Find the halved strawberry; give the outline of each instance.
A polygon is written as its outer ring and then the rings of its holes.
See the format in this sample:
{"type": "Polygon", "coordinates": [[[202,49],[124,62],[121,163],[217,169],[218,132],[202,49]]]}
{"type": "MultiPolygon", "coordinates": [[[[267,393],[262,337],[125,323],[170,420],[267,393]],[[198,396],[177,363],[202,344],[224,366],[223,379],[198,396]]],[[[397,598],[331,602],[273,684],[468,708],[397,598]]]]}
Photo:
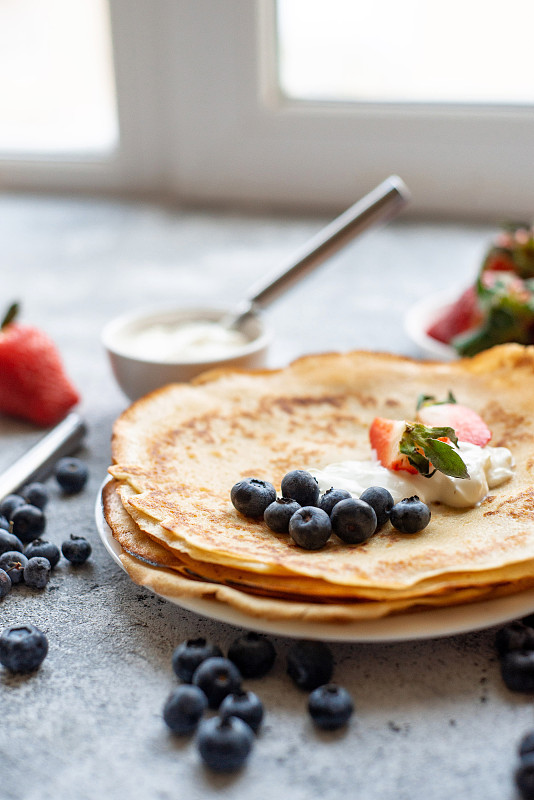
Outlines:
{"type": "Polygon", "coordinates": [[[13,322],[19,307],[12,305],[0,328],[0,413],[28,420],[44,427],[58,423],[66,414],[69,409],[79,401],[79,394],[65,373],[60,356],[54,343],[46,334],[34,327],[13,322]]]}
{"type": "Polygon", "coordinates": [[[452,403],[443,403],[425,404],[417,410],[417,419],[425,425],[437,427],[449,426],[454,429],[458,440],[475,444],[481,447],[485,446],[491,439],[492,433],[479,414],[469,407],[454,402],[452,403]]]}
{"type": "Polygon", "coordinates": [[[475,327],[481,322],[482,314],[478,301],[475,287],[468,287],[455,302],[448,306],[441,314],[427,329],[427,335],[448,345],[454,337],[475,327]]]}
{"type": "Polygon", "coordinates": [[[419,473],[430,478],[437,469],[450,477],[470,478],[461,456],[454,449],[458,440],[452,427],[429,427],[418,422],[402,421],[378,417],[372,421],[369,432],[371,446],[382,466],[395,471],[404,471],[414,474],[419,473]]]}
{"type": "Polygon", "coordinates": [[[413,474],[417,474],[418,470],[411,465],[407,457],[401,453],[399,449],[401,439],[405,431],[406,425],[405,421],[376,417],[372,423],[369,432],[370,443],[372,448],[375,452],[378,460],[385,467],[391,470],[398,471],[403,470],[413,474]]]}

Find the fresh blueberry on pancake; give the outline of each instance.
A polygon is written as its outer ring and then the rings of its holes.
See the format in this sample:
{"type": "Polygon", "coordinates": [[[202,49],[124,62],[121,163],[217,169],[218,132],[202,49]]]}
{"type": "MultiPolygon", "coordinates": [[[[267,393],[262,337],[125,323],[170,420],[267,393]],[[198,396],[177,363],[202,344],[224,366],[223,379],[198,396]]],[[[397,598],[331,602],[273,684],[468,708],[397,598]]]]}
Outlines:
{"type": "Polygon", "coordinates": [[[351,497],[336,504],[332,512],[331,518],[332,530],[340,539],[349,544],[359,544],[368,540],[375,532],[377,528],[377,518],[374,510],[367,502],[351,497]]]}
{"type": "Polygon", "coordinates": [[[290,519],[289,526],[289,532],[292,539],[299,547],[308,550],[319,550],[326,544],[332,532],[332,527],[329,515],[318,507],[310,506],[306,506],[297,510],[290,519]]]}
{"type": "Polygon", "coordinates": [[[390,492],[385,488],[377,486],[371,486],[360,495],[360,499],[370,505],[375,512],[377,520],[377,530],[380,530],[388,520],[390,512],[394,505],[394,500],[390,492]]]}
{"type": "Polygon", "coordinates": [[[264,521],[271,530],[276,533],[288,533],[289,529],[289,522],[292,516],[301,506],[297,501],[286,497],[277,498],[277,499],[267,507],[264,513],[264,521]]]}
{"type": "Polygon", "coordinates": [[[253,518],[258,518],[263,517],[265,511],[268,506],[276,500],[276,491],[273,485],[266,481],[255,478],[248,478],[240,481],[233,486],[231,490],[231,500],[235,508],[243,515],[253,518]]]}
{"type": "Polygon", "coordinates": [[[291,498],[295,500],[302,506],[316,506],[319,498],[319,486],[317,480],[310,473],[303,470],[293,470],[285,475],[281,483],[281,490],[282,496],[291,498]]]}
{"type": "Polygon", "coordinates": [[[414,534],[419,532],[425,528],[429,524],[431,516],[430,510],[426,504],[419,500],[417,496],[403,499],[391,509],[389,517],[391,524],[400,532],[408,534],[414,534]]]}
{"type": "Polygon", "coordinates": [[[330,516],[335,505],[342,500],[351,498],[351,494],[347,490],[330,488],[320,497],[318,506],[330,516]]]}

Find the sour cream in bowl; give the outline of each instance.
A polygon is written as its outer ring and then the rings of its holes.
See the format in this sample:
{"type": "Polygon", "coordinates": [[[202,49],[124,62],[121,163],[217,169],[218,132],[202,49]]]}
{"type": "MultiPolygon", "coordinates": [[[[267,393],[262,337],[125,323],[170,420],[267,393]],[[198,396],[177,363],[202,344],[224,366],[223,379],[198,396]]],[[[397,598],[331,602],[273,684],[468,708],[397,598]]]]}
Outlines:
{"type": "Polygon", "coordinates": [[[260,314],[250,314],[238,330],[228,328],[222,323],[229,310],[218,308],[166,309],[135,311],[118,317],[106,325],[102,333],[102,342],[108,354],[114,375],[120,387],[130,400],[135,400],[151,391],[169,383],[187,381],[204,371],[214,368],[258,368],[264,366],[271,337],[260,314]]]}

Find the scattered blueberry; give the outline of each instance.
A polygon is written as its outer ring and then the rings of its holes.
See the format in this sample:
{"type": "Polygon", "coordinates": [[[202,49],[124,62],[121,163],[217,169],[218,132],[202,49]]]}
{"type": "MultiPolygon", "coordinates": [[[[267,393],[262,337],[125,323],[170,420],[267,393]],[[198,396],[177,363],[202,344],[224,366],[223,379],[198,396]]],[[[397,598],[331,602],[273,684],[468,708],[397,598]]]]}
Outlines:
{"type": "Polygon", "coordinates": [[[354,709],[352,699],[347,690],[334,684],[328,684],[319,687],[312,691],[308,700],[308,710],[314,723],[319,727],[328,730],[333,730],[344,726],[348,721],[352,714],[354,709]]]}
{"type": "Polygon", "coordinates": [[[319,498],[319,487],[316,479],[310,473],[303,470],[293,470],[285,475],[281,483],[281,492],[282,496],[294,499],[302,506],[316,506],[319,498]]]}
{"type": "Polygon", "coordinates": [[[41,664],[48,652],[48,640],[44,633],[31,624],[10,626],[4,630],[0,636],[0,663],[10,671],[16,673],[24,673],[36,670],[41,664]]]}
{"type": "Polygon", "coordinates": [[[389,519],[390,512],[394,505],[394,500],[390,492],[385,488],[377,486],[373,486],[368,488],[360,495],[360,499],[370,505],[375,512],[377,520],[377,530],[381,529],[389,519]]]}
{"type": "Polygon", "coordinates": [[[332,531],[347,544],[359,544],[365,542],[375,533],[377,526],[377,518],[375,512],[371,506],[362,500],[351,497],[336,504],[331,515],[332,531]]]}
{"type": "Polygon", "coordinates": [[[90,543],[83,537],[71,534],[70,539],[63,542],[61,546],[61,551],[66,559],[73,564],[78,565],[85,563],[92,551],[90,543]]]}
{"type": "Polygon", "coordinates": [[[265,637],[255,632],[248,632],[233,641],[228,650],[228,657],[238,668],[241,674],[245,678],[256,678],[263,677],[273,666],[276,656],[276,651],[271,641],[265,637]]]}
{"type": "Polygon", "coordinates": [[[218,646],[207,642],[205,638],[198,638],[184,641],[175,648],[172,657],[172,666],[176,676],[186,683],[191,683],[194,673],[201,663],[209,658],[218,657],[222,657],[222,651],[218,646]]]}
{"type": "Polygon", "coordinates": [[[258,518],[263,517],[265,511],[268,506],[276,500],[276,491],[273,485],[267,481],[255,478],[248,478],[240,481],[233,486],[231,490],[231,500],[235,508],[243,515],[254,518],[258,518]]]}
{"type": "Polygon", "coordinates": [[[263,719],[264,713],[263,704],[257,695],[251,691],[238,690],[226,696],[222,702],[219,709],[219,714],[222,718],[234,716],[240,718],[250,726],[256,734],[263,719]]]}
{"type": "Polygon", "coordinates": [[[282,497],[278,498],[267,507],[264,513],[264,521],[271,530],[276,533],[288,533],[289,527],[289,522],[292,515],[300,508],[300,503],[290,498],[282,497]]]}
{"type": "Polygon", "coordinates": [[[335,505],[342,500],[351,498],[351,494],[347,490],[330,488],[320,497],[318,506],[330,516],[335,505]]]}
{"type": "Polygon", "coordinates": [[[520,743],[519,750],[519,754],[521,758],[531,754],[534,755],[534,731],[531,731],[523,737],[520,743]]]}
{"type": "Polygon", "coordinates": [[[72,457],[66,457],[60,459],[55,466],[55,478],[64,492],[68,494],[75,494],[81,491],[84,487],[88,478],[88,470],[86,464],[79,459],[72,457]]]}
{"type": "Polygon", "coordinates": [[[54,543],[38,538],[28,544],[24,551],[27,558],[38,557],[43,557],[49,560],[52,569],[56,566],[60,558],[60,550],[54,543]]]}
{"type": "Polygon", "coordinates": [[[500,660],[501,674],[504,682],[508,689],[518,692],[527,693],[534,693],[534,650],[512,650],[502,656],[500,660]]]}
{"type": "Polygon", "coordinates": [[[19,551],[9,551],[0,555],[0,569],[4,570],[10,577],[12,584],[19,584],[23,579],[24,568],[28,562],[28,558],[19,551]]]}
{"type": "Polygon", "coordinates": [[[495,642],[497,651],[501,655],[512,650],[534,650],[534,629],[520,621],[513,621],[502,628],[496,633],[495,642]]]}
{"type": "Polygon", "coordinates": [[[17,551],[22,552],[24,548],[24,546],[20,539],[16,536],[8,532],[3,529],[0,529],[0,554],[5,552],[17,550],[17,551]]]}
{"type": "Polygon", "coordinates": [[[8,520],[3,516],[0,516],[0,529],[2,529],[8,531],[10,530],[10,524],[8,520]]]}
{"type": "Polygon", "coordinates": [[[47,505],[49,498],[49,494],[45,485],[39,482],[34,482],[25,486],[20,492],[20,494],[24,499],[26,503],[37,507],[43,510],[47,505]]]}
{"type": "Polygon", "coordinates": [[[11,521],[12,515],[14,510],[18,507],[27,503],[20,495],[14,494],[10,494],[5,497],[0,503],[0,514],[4,517],[9,521],[11,521]]]}
{"type": "Polygon", "coordinates": [[[38,589],[43,589],[47,584],[50,578],[51,567],[49,562],[46,558],[40,557],[33,557],[29,559],[23,569],[24,582],[30,587],[38,589]]]}
{"type": "Polygon", "coordinates": [[[5,597],[11,590],[12,586],[12,582],[8,574],[2,569],[0,569],[0,598],[5,597]]]}
{"type": "Polygon", "coordinates": [[[297,545],[308,550],[317,550],[323,547],[329,539],[332,532],[332,527],[330,518],[326,512],[319,508],[314,506],[304,506],[296,511],[290,519],[289,530],[290,536],[297,545]]]}
{"type": "Polygon", "coordinates": [[[521,761],[515,772],[515,781],[517,789],[518,789],[523,800],[534,800],[534,755],[530,754],[521,759],[521,761]]]}
{"type": "Polygon", "coordinates": [[[287,654],[287,672],[299,688],[310,691],[330,682],[333,672],[333,658],[330,648],[325,644],[319,641],[307,640],[301,640],[294,643],[287,654]]]}
{"type": "Polygon", "coordinates": [[[41,535],[45,529],[46,523],[46,518],[42,510],[38,507],[27,504],[23,504],[18,506],[13,512],[11,517],[12,533],[20,539],[25,544],[27,544],[41,535]]]}
{"type": "Polygon", "coordinates": [[[253,746],[254,735],[250,726],[237,717],[214,717],[201,721],[197,737],[197,744],[201,758],[207,766],[216,771],[226,772],[238,770],[245,762],[253,746]]]}
{"type": "Polygon", "coordinates": [[[418,533],[422,530],[429,524],[431,516],[430,510],[426,504],[419,500],[417,496],[403,499],[392,508],[389,516],[391,524],[400,532],[410,534],[418,533]]]}
{"type": "Polygon", "coordinates": [[[194,673],[192,681],[194,685],[199,687],[206,695],[210,708],[218,708],[223,700],[227,695],[240,689],[242,677],[238,669],[232,661],[223,657],[211,657],[201,663],[194,673]]]}
{"type": "Polygon", "coordinates": [[[195,730],[203,714],[207,707],[207,699],[204,693],[197,687],[190,684],[183,684],[174,689],[168,697],[164,705],[163,714],[164,721],[173,732],[181,735],[190,734],[195,730]]]}

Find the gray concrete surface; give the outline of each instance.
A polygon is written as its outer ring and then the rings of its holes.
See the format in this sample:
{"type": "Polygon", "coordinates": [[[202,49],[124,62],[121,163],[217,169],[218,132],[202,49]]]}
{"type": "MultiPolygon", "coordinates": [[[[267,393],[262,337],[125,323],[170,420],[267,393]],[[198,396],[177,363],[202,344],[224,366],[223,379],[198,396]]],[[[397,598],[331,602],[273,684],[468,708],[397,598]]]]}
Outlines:
{"type": "MultiPolygon", "coordinates": [[[[162,704],[175,682],[169,662],[174,646],[185,638],[202,635],[227,647],[239,629],[189,613],[132,584],[112,561],[98,538],[94,521],[94,502],[108,465],[111,424],[127,403],[114,383],[99,341],[100,328],[116,313],[147,304],[235,301],[258,276],[278,265],[326,220],[193,212],[150,205],[61,198],[0,196],[2,303],[21,298],[25,320],[43,327],[59,344],[69,372],[84,396],[80,409],[90,428],[83,456],[90,467],[90,484],[80,496],[63,499],[52,483],[47,536],[58,544],[71,533],[85,534],[94,546],[91,561],[77,570],[62,560],[44,593],[20,587],[0,603],[0,627],[29,620],[47,632],[51,650],[39,672],[28,677],[15,677],[0,668],[0,799],[5,800],[58,800],[212,798],[259,800],[287,796],[295,800],[349,797],[364,800],[512,800],[517,741],[534,726],[531,698],[510,693],[502,684],[493,645],[495,628],[445,638],[401,643],[334,643],[335,679],[352,692],[357,712],[346,732],[316,733],[306,715],[306,698],[284,673],[289,639],[272,637],[279,655],[272,674],[260,681],[246,682],[265,701],[266,721],[247,766],[235,776],[213,776],[201,766],[193,741],[170,736],[161,718],[162,704]]],[[[277,333],[270,363],[283,364],[303,352],[360,347],[416,354],[402,327],[403,311],[419,297],[472,277],[493,227],[401,222],[362,237],[269,311],[268,317],[277,333]]],[[[32,426],[0,418],[0,470],[42,435],[32,426]]]]}

